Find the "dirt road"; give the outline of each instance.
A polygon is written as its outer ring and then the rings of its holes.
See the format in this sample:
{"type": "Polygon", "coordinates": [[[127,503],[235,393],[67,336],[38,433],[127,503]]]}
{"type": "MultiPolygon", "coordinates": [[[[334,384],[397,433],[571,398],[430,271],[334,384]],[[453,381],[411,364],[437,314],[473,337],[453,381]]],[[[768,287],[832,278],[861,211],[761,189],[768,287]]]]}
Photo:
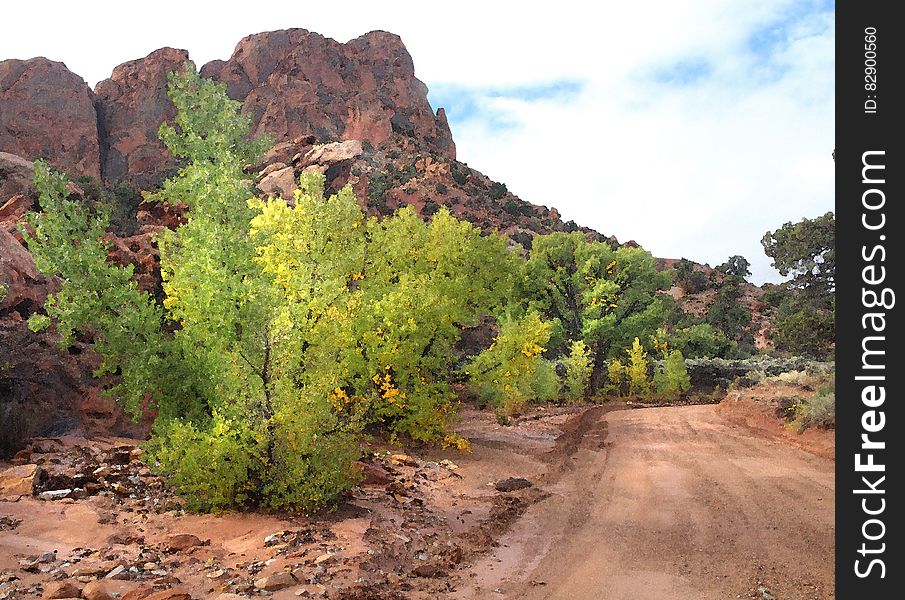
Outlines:
{"type": "Polygon", "coordinates": [[[500,541],[500,547],[473,566],[471,581],[457,589],[460,598],[564,599],[581,600],[643,600],[755,598],[784,600],[833,598],[834,506],[834,462],[778,442],[758,437],[722,419],[711,405],[587,413],[564,452],[541,485],[551,496],[534,504],[500,541]]]}

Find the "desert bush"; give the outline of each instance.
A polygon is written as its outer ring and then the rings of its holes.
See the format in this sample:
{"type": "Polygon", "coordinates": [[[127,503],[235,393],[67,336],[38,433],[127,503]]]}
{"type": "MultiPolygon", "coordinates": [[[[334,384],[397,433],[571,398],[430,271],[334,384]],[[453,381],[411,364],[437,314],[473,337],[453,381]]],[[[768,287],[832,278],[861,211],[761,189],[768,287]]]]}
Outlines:
{"type": "Polygon", "coordinates": [[[604,393],[622,396],[625,392],[626,368],[619,359],[611,359],[607,365],[607,381],[603,388],[604,393]]]}
{"type": "Polygon", "coordinates": [[[552,402],[560,400],[562,384],[559,377],[557,376],[555,364],[551,361],[541,359],[538,363],[533,375],[531,382],[531,387],[533,395],[532,401],[539,402],[552,402]]]}
{"type": "Polygon", "coordinates": [[[658,396],[664,399],[674,398],[686,394],[691,388],[690,378],[681,352],[677,350],[667,351],[663,361],[656,367],[653,382],[654,389],[658,396]]]}
{"type": "Polygon", "coordinates": [[[651,382],[648,375],[649,365],[647,353],[640,343],[639,338],[635,337],[631,347],[626,350],[628,357],[628,364],[626,367],[626,375],[628,382],[628,390],[630,395],[637,395],[641,396],[650,393],[651,389],[651,382]]]}
{"type": "Polygon", "coordinates": [[[448,189],[446,185],[441,182],[436,184],[435,188],[437,193],[443,195],[447,193],[448,189]]]}
{"type": "Polygon", "coordinates": [[[508,192],[507,187],[504,183],[497,182],[493,182],[490,187],[489,192],[490,198],[494,200],[498,200],[502,198],[508,192]]]}
{"type": "Polygon", "coordinates": [[[564,399],[568,401],[577,401],[587,397],[593,367],[590,348],[581,340],[576,340],[570,346],[570,353],[561,360],[565,370],[563,385],[564,399]]]}
{"type": "Polygon", "coordinates": [[[800,432],[810,427],[819,427],[832,430],[836,426],[835,396],[833,387],[829,386],[820,390],[813,396],[796,404],[793,425],[800,432]]]}
{"type": "Polygon", "coordinates": [[[670,346],[682,352],[683,356],[690,358],[701,358],[728,357],[732,348],[732,342],[723,332],[716,329],[708,323],[699,323],[687,327],[674,329],[668,336],[668,342],[670,346]]]}

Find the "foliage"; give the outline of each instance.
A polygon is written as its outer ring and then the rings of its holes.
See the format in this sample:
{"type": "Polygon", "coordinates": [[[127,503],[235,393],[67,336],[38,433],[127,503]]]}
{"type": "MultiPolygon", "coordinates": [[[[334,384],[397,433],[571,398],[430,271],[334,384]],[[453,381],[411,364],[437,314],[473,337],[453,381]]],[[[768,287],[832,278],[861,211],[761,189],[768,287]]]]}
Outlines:
{"type": "Polygon", "coordinates": [[[443,195],[447,193],[448,189],[446,185],[441,182],[436,184],[435,188],[437,193],[443,195]]]}
{"type": "Polygon", "coordinates": [[[497,182],[493,182],[490,187],[489,192],[490,198],[494,200],[498,200],[502,198],[508,192],[507,187],[504,183],[497,182]]]}
{"type": "Polygon", "coordinates": [[[607,357],[615,357],[631,344],[634,337],[648,338],[662,325],[668,313],[668,307],[659,291],[667,289],[671,282],[670,274],[657,272],[655,257],[641,248],[624,246],[614,250],[607,244],[587,240],[581,232],[557,233],[536,236],[518,282],[518,295],[522,298],[527,310],[535,310],[552,325],[548,356],[558,357],[568,352],[573,341],[582,340],[589,349],[592,362],[591,392],[596,391],[603,382],[607,357]]]}
{"type": "Polygon", "coordinates": [[[468,171],[467,167],[461,166],[458,164],[454,164],[451,170],[451,175],[453,179],[457,184],[461,185],[465,185],[467,181],[468,177],[468,171]]]}
{"type": "Polygon", "coordinates": [[[773,259],[772,265],[784,276],[791,276],[790,285],[796,289],[806,290],[810,297],[821,302],[824,308],[828,308],[829,297],[835,289],[835,217],[831,211],[815,219],[803,219],[796,223],[788,222],[774,232],[767,232],[761,242],[767,255],[773,259]]]}
{"type": "Polygon", "coordinates": [[[754,344],[753,336],[750,331],[752,316],[750,309],[739,301],[742,295],[741,284],[743,280],[739,277],[732,275],[727,275],[717,292],[715,299],[708,310],[705,321],[715,328],[724,333],[726,337],[738,343],[738,347],[742,355],[749,355],[753,352],[754,344]]]}
{"type": "Polygon", "coordinates": [[[728,275],[744,279],[751,275],[750,268],[750,263],[743,256],[735,255],[729,258],[726,262],[716,267],[716,269],[728,275]]]}
{"type": "Polygon", "coordinates": [[[62,283],[59,291],[48,296],[44,307],[49,317],[35,314],[28,325],[35,330],[47,327],[53,319],[63,348],[70,346],[78,332],[90,332],[102,361],[94,376],[109,374],[118,376],[109,392],[122,399],[127,410],[136,417],[141,411],[147,394],[151,393],[159,411],[169,414],[193,393],[187,387],[172,344],[161,331],[163,313],[148,294],[139,290],[133,279],[133,266],[122,267],[106,262],[109,247],[103,238],[110,216],[103,205],[90,206],[69,198],[66,175],[51,171],[45,161],[35,161],[35,184],[42,212],[26,214],[27,227],[19,228],[35,258],[36,266],[42,273],[58,277],[62,283]]]}
{"type": "Polygon", "coordinates": [[[815,394],[807,398],[797,400],[789,409],[792,420],[791,424],[799,433],[810,427],[818,427],[826,429],[834,429],[836,425],[836,409],[834,385],[831,383],[819,389],[815,394]]]}
{"type": "Polygon", "coordinates": [[[501,417],[506,418],[518,413],[526,403],[536,399],[536,391],[532,385],[535,373],[543,363],[541,355],[545,350],[544,345],[550,340],[551,324],[542,320],[538,312],[532,311],[520,318],[505,315],[500,325],[500,331],[492,345],[473,358],[466,369],[480,401],[493,407],[501,417]]]}
{"type": "Polygon", "coordinates": [[[563,381],[563,388],[564,398],[568,401],[577,401],[586,397],[593,368],[590,348],[581,340],[575,340],[570,346],[570,352],[561,361],[565,369],[563,381]]]}
{"type": "Polygon", "coordinates": [[[626,366],[626,375],[628,382],[629,394],[634,395],[644,395],[649,393],[651,389],[651,384],[648,374],[649,367],[648,356],[640,342],[638,337],[635,337],[631,347],[625,350],[628,357],[628,363],[626,366]]]}
{"type": "Polygon", "coordinates": [[[611,359],[607,365],[607,382],[603,389],[605,393],[622,396],[625,392],[626,368],[619,359],[611,359]]]}
{"type": "Polygon", "coordinates": [[[835,337],[835,327],[834,316],[832,312],[815,307],[799,294],[793,294],[782,301],[778,310],[771,335],[773,342],[778,350],[819,359],[826,358],[832,354],[831,347],[835,337]]]}
{"type": "Polygon", "coordinates": [[[656,393],[663,398],[675,397],[686,394],[691,388],[690,377],[688,373],[682,353],[676,349],[667,352],[664,359],[655,371],[653,383],[656,393]]]}
{"type": "Polygon", "coordinates": [[[698,323],[687,327],[674,329],[668,336],[669,345],[689,358],[700,358],[717,357],[728,358],[732,347],[732,341],[721,331],[716,329],[708,323],[698,323]]]}
{"type": "Polygon", "coordinates": [[[552,361],[541,359],[538,363],[531,380],[532,401],[539,402],[553,402],[559,400],[560,397],[562,384],[557,374],[555,365],[552,361]]]}
{"type": "Polygon", "coordinates": [[[682,258],[676,266],[676,281],[682,288],[687,293],[693,294],[702,292],[711,285],[705,273],[694,268],[695,264],[688,259],[682,258]]]}

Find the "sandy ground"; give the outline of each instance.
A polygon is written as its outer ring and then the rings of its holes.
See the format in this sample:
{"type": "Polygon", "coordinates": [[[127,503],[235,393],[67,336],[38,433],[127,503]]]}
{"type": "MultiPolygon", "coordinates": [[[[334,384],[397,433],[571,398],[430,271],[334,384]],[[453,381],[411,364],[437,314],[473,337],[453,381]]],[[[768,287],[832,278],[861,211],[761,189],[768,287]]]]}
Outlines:
{"type": "MultiPolygon", "coordinates": [[[[833,599],[834,463],[805,449],[800,438],[787,438],[781,424],[767,417],[770,402],[733,404],[631,409],[623,405],[588,407],[533,407],[510,426],[499,426],[490,412],[464,408],[459,431],[473,442],[472,454],[433,450],[410,451],[404,464],[389,458],[399,448],[374,447],[368,462],[385,470],[390,480],[360,487],[335,511],[307,517],[255,514],[185,515],[154,479],[141,475],[133,492],[106,489],[87,498],[44,501],[32,497],[0,502],[0,592],[10,598],[38,596],[55,581],[71,581],[81,587],[98,578],[112,591],[181,589],[194,598],[216,598],[223,592],[244,597],[370,599],[509,599],[650,600],[730,598],[833,599]],[[175,550],[168,548],[172,534],[196,535],[201,544],[175,550]],[[500,491],[498,483],[512,476],[529,480],[529,488],[500,491]],[[279,576],[287,580],[278,590],[262,590],[260,581],[279,576]],[[121,564],[131,570],[114,581],[104,577],[121,564]]],[[[31,455],[29,460],[67,466],[75,451],[42,441],[53,449],[31,455]]],[[[140,472],[141,461],[126,461],[123,474],[140,472]]],[[[821,432],[816,452],[833,433],[821,432]]]]}
{"type": "Polygon", "coordinates": [[[608,412],[589,428],[567,474],[549,488],[550,497],[532,506],[518,523],[500,541],[500,547],[475,566],[476,581],[458,593],[464,598],[647,600],[753,598],[802,599],[834,598],[833,560],[834,546],[834,462],[771,439],[759,437],[722,419],[713,405],[608,412]]]}

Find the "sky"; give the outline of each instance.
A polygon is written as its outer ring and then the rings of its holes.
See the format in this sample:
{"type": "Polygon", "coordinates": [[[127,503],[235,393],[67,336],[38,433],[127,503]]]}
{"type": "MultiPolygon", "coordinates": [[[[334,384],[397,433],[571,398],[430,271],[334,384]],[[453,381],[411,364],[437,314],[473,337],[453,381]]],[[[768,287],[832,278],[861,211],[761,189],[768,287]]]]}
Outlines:
{"type": "Polygon", "coordinates": [[[624,241],[635,240],[659,257],[684,257],[714,266],[739,253],[752,262],[752,282],[780,281],[759,243],[764,233],[785,223],[834,211],[834,3],[820,0],[655,0],[580,2],[369,2],[262,4],[224,0],[216,3],[162,0],[144,3],[48,1],[40,3],[11,3],[3,8],[4,21],[17,24],[0,35],[0,59],[42,56],[61,61],[92,85],[108,76],[115,66],[164,46],[187,49],[196,64],[229,57],[236,43],[247,34],[298,26],[344,42],[374,29],[398,33],[414,59],[416,76],[427,84],[432,107],[445,107],[460,159],[531,203],[557,208],[563,217],[624,241]]]}

